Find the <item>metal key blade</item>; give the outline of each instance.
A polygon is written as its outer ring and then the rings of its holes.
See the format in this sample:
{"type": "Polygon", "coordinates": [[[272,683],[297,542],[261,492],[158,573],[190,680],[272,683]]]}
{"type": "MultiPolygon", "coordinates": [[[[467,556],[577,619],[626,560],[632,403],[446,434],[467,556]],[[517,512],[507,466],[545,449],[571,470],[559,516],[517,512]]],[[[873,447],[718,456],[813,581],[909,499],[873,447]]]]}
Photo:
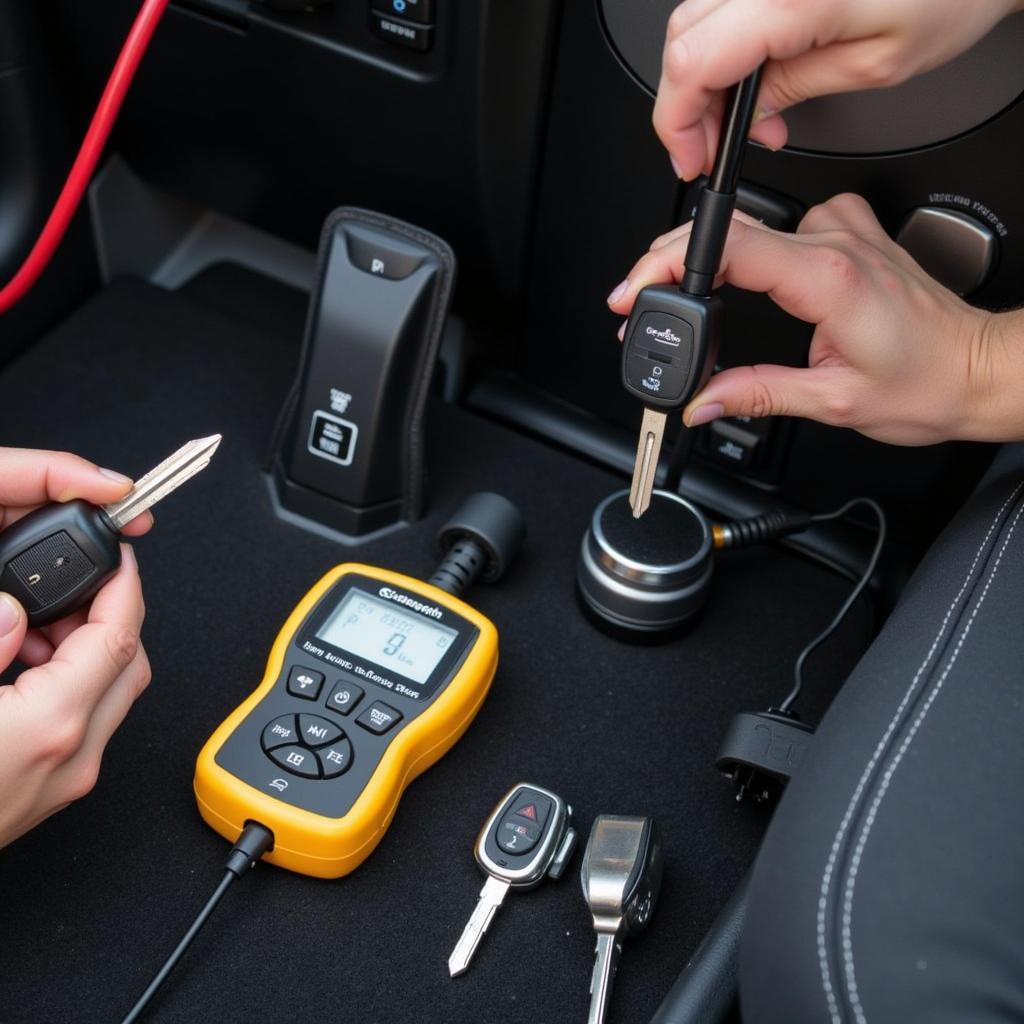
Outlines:
{"type": "Polygon", "coordinates": [[[640,432],[630,496],[630,504],[635,518],[639,518],[649,509],[667,418],[664,412],[645,407],[640,432]]]}
{"type": "Polygon", "coordinates": [[[450,976],[455,977],[466,970],[496,912],[501,906],[510,887],[510,882],[489,875],[483,887],[473,912],[460,937],[448,961],[450,976]]]}
{"type": "Polygon", "coordinates": [[[590,992],[591,1000],[587,1024],[605,1024],[614,975],[621,950],[621,946],[615,935],[607,933],[598,933],[597,942],[590,992]]]}
{"type": "Polygon", "coordinates": [[[158,502],[208,465],[222,438],[220,433],[207,437],[189,441],[173,454],[136,481],[131,491],[122,500],[103,507],[104,511],[118,530],[158,502]]]}

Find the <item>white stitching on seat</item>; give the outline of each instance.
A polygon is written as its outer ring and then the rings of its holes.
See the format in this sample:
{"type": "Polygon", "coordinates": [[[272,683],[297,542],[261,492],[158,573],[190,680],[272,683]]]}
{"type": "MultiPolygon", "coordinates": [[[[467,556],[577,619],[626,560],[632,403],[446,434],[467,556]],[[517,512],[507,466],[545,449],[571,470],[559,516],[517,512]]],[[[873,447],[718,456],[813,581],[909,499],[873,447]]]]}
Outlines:
{"type": "Polygon", "coordinates": [[[832,877],[838,855],[858,803],[869,778],[885,749],[922,676],[935,654],[957,605],[969,586],[973,574],[991,537],[1005,510],[1014,501],[1024,485],[1022,480],[996,513],[977,551],[960,588],[950,605],[929,650],[917,671],[859,780],[834,839],[821,881],[817,918],[817,948],[823,987],[832,1024],[843,1024],[830,976],[826,935],[826,914],[832,877]]]}
{"type": "Polygon", "coordinates": [[[941,675],[934,685],[918,715],[884,774],[880,786],[867,815],[850,864],[845,888],[842,927],[845,972],[849,1003],[858,1024],[867,1024],[857,989],[851,934],[852,905],[857,876],[863,852],[881,804],[897,769],[919,730],[957,660],[998,572],[1004,555],[1024,510],[1023,504],[1015,516],[983,589],[968,621],[963,628],[955,648],[941,675]]]}

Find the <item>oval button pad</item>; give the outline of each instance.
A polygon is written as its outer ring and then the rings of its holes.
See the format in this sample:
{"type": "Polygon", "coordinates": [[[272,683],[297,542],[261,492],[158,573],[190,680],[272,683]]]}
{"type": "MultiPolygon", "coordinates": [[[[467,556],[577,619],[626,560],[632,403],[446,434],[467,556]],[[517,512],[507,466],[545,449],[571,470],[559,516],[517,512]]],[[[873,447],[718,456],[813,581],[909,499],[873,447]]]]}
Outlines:
{"type": "Polygon", "coordinates": [[[303,714],[278,716],[264,728],[261,738],[262,749],[272,761],[293,774],[310,779],[330,779],[339,777],[349,769],[353,760],[352,746],[344,731],[335,723],[316,715],[303,714]]]}

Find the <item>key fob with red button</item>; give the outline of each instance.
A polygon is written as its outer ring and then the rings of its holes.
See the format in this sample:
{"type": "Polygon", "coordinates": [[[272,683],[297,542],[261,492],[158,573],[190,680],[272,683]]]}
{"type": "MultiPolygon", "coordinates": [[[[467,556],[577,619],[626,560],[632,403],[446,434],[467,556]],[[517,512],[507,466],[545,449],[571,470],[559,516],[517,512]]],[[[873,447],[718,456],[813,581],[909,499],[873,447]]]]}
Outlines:
{"type": "Polygon", "coordinates": [[[638,295],[625,331],[622,362],[623,383],[627,391],[650,408],[665,412],[682,409],[707,381],[717,358],[721,331],[722,303],[716,295],[707,297],[687,295],[674,286],[654,285],[643,289],[638,295]]]}
{"type": "Polygon", "coordinates": [[[508,792],[492,813],[479,834],[474,852],[477,861],[483,872],[507,880],[512,888],[527,889],[535,887],[546,877],[559,878],[576,845],[576,832],[571,828],[572,808],[551,791],[529,783],[520,783],[508,792]]]}

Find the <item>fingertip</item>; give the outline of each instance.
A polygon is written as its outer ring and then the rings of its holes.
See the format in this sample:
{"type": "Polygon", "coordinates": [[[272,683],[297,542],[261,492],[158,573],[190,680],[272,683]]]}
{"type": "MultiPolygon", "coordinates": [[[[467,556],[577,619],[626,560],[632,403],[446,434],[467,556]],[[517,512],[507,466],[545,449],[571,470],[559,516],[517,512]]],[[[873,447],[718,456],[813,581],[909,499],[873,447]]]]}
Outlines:
{"type": "Polygon", "coordinates": [[[617,332],[617,337],[620,342],[624,342],[625,338],[625,332],[628,324],[628,320],[624,320],[620,326],[617,332]]]}
{"type": "Polygon", "coordinates": [[[153,528],[155,522],[152,512],[146,511],[138,516],[126,525],[121,531],[124,536],[137,537],[144,535],[153,528]]]}
{"type": "Polygon", "coordinates": [[[132,544],[121,543],[122,559],[122,564],[126,566],[130,572],[138,573],[138,561],[132,544]]]}
{"type": "Polygon", "coordinates": [[[692,429],[707,424],[724,416],[726,411],[723,402],[701,402],[699,398],[684,410],[683,418],[685,426],[692,429]]]}
{"type": "Polygon", "coordinates": [[[783,148],[788,140],[788,126],[784,118],[778,113],[767,116],[753,127],[750,138],[760,143],[774,152],[783,148]]]}
{"type": "Polygon", "coordinates": [[[25,619],[25,613],[21,604],[11,595],[5,592],[0,592],[0,638],[6,637],[15,632],[25,619]]]}

